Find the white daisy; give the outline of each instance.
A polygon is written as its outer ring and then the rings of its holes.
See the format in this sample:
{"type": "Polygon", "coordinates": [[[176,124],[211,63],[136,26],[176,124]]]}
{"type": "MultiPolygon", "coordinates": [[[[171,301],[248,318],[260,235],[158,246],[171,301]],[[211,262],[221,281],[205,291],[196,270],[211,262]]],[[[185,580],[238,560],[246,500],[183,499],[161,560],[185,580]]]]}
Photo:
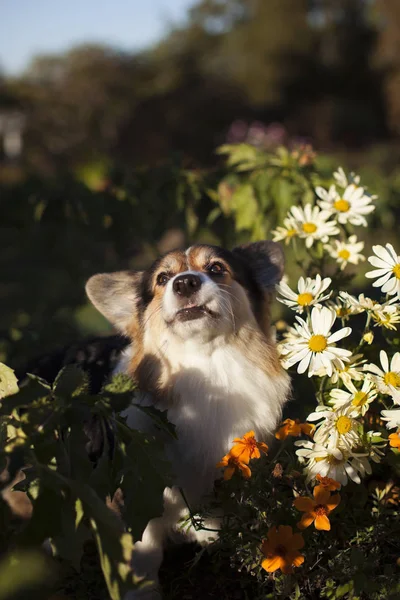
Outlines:
{"type": "Polygon", "coordinates": [[[297,229],[299,237],[307,239],[305,243],[307,248],[310,248],[316,240],[320,240],[324,243],[328,242],[329,236],[335,235],[339,233],[339,230],[335,221],[334,220],[330,220],[331,212],[322,210],[317,206],[312,207],[311,204],[307,204],[304,208],[293,206],[290,210],[290,216],[295,219],[297,229]]]}
{"type": "Polygon", "coordinates": [[[361,253],[364,247],[364,242],[357,242],[357,235],[351,235],[346,242],[334,240],[332,245],[330,244],[326,245],[325,248],[332,258],[334,258],[340,266],[342,271],[347,265],[349,263],[357,265],[360,261],[364,261],[365,257],[361,253]]]}
{"type": "Polygon", "coordinates": [[[295,221],[292,217],[288,217],[284,218],[283,222],[283,226],[278,226],[272,233],[273,237],[273,241],[285,241],[286,246],[290,242],[293,237],[298,235],[298,229],[295,221]]]}
{"type": "Polygon", "coordinates": [[[391,244],[386,244],[385,248],[380,245],[373,246],[373,251],[376,256],[369,257],[368,260],[376,269],[373,270],[366,273],[366,278],[379,278],[371,284],[375,287],[380,287],[382,292],[389,295],[397,294],[400,299],[400,257],[399,257],[391,244]]]}
{"type": "Polygon", "coordinates": [[[340,187],[345,188],[352,183],[358,186],[360,182],[360,177],[353,172],[352,171],[348,177],[341,166],[333,174],[334,180],[335,178],[336,184],[340,187]]]}
{"type": "Polygon", "coordinates": [[[308,376],[312,377],[320,368],[325,368],[328,376],[332,375],[334,368],[344,369],[344,362],[348,361],[352,351],[335,347],[335,343],[351,333],[351,328],[347,327],[340,329],[332,334],[331,330],[336,318],[335,310],[325,307],[314,307],[308,323],[298,316],[296,317],[297,323],[293,324],[298,335],[297,339],[288,341],[283,345],[284,367],[288,368],[299,362],[297,373],[303,373],[308,369],[308,376]]]}
{"type": "Polygon", "coordinates": [[[371,473],[371,468],[366,457],[368,453],[360,454],[351,452],[341,448],[323,446],[312,441],[302,440],[294,443],[297,446],[303,447],[295,452],[301,461],[305,460],[309,461],[304,470],[307,475],[306,480],[307,482],[313,479],[318,475],[329,477],[337,481],[343,485],[347,484],[349,478],[356,483],[362,483],[359,474],[371,473]]]}
{"type": "Polygon", "coordinates": [[[365,377],[363,384],[360,390],[355,387],[351,380],[344,383],[348,391],[336,388],[331,390],[330,395],[331,398],[329,402],[335,410],[339,409],[343,407],[347,407],[351,409],[351,416],[355,417],[361,415],[363,416],[368,410],[371,403],[377,396],[376,388],[371,378],[365,377]]]}
{"type": "Polygon", "coordinates": [[[365,192],[364,188],[351,183],[347,186],[341,195],[334,186],[330,186],[329,192],[320,186],[315,189],[317,196],[321,199],[318,203],[322,210],[330,212],[331,215],[335,215],[339,223],[344,224],[349,223],[356,226],[367,226],[367,222],[364,216],[372,212],[376,208],[371,203],[372,197],[365,192]]]}
{"type": "Polygon", "coordinates": [[[365,378],[364,365],[366,362],[362,354],[352,355],[349,359],[349,361],[344,364],[343,369],[338,368],[334,371],[330,379],[331,383],[336,384],[340,379],[346,385],[352,381],[361,381],[365,378]]]}
{"type": "Polygon", "coordinates": [[[336,316],[342,320],[348,319],[352,314],[355,314],[351,306],[343,299],[339,297],[336,297],[335,301],[329,300],[326,305],[334,310],[335,310],[336,316]]]}
{"type": "Polygon", "coordinates": [[[381,369],[373,363],[367,364],[364,366],[364,370],[373,374],[372,377],[379,391],[384,394],[390,395],[396,404],[400,404],[400,352],[396,352],[391,359],[390,366],[387,354],[384,350],[380,350],[380,355],[381,369]]]}
{"type": "Polygon", "coordinates": [[[330,278],[321,279],[321,277],[318,273],[315,278],[316,279],[300,277],[298,281],[298,291],[296,292],[291,290],[289,286],[283,281],[277,286],[277,291],[284,297],[277,297],[277,300],[293,309],[297,312],[302,313],[305,309],[305,307],[314,305],[319,306],[321,302],[329,298],[331,292],[325,295],[322,295],[324,291],[328,288],[331,282],[330,278]]]}
{"type": "Polygon", "coordinates": [[[354,418],[352,408],[345,406],[336,410],[332,407],[318,406],[316,410],[307,417],[307,421],[313,422],[323,419],[323,421],[317,425],[313,438],[315,442],[325,446],[341,447],[351,451],[353,447],[360,443],[360,439],[358,431],[360,427],[360,423],[354,418]]]}
{"type": "Polygon", "coordinates": [[[390,410],[382,410],[381,412],[381,416],[382,420],[387,421],[387,425],[385,426],[389,429],[398,428],[400,428],[400,409],[394,409],[390,410]]]}
{"type": "Polygon", "coordinates": [[[396,330],[397,328],[397,324],[400,323],[400,313],[398,305],[394,306],[394,304],[386,303],[383,305],[375,308],[372,312],[372,317],[375,322],[375,326],[379,326],[383,327],[387,329],[396,330]]]}
{"type": "Polygon", "coordinates": [[[381,306],[379,303],[367,297],[362,293],[357,298],[353,296],[347,292],[339,291],[339,297],[345,301],[352,310],[352,314],[358,314],[365,311],[367,312],[373,310],[377,307],[381,306]]]}

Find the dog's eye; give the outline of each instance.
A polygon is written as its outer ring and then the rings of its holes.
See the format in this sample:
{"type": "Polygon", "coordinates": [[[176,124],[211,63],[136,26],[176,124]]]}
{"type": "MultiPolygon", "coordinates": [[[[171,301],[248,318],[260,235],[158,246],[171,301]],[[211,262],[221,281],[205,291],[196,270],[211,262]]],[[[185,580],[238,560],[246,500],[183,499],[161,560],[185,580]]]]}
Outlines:
{"type": "Polygon", "coordinates": [[[169,278],[168,274],[163,272],[158,275],[157,278],[156,283],[157,281],[157,285],[161,286],[165,286],[169,279],[169,278]]]}
{"type": "Polygon", "coordinates": [[[218,262],[214,262],[209,266],[207,270],[211,273],[216,274],[221,274],[225,272],[226,270],[223,264],[222,264],[218,262]]]}

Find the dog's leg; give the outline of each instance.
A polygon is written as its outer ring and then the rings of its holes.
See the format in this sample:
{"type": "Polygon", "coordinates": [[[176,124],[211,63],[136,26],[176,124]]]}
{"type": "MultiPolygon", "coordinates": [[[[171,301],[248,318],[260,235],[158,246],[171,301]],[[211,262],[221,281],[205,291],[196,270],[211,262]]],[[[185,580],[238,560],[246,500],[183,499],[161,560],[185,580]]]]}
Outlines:
{"type": "Polygon", "coordinates": [[[139,590],[131,591],[125,596],[124,600],[161,600],[162,594],[159,586],[158,573],[160,567],[163,559],[163,548],[166,539],[171,532],[176,529],[180,519],[187,517],[188,513],[187,507],[178,488],[175,487],[171,488],[165,488],[163,496],[164,500],[164,510],[162,516],[150,520],[143,534],[141,541],[135,542],[132,558],[132,569],[135,575],[146,578],[150,583],[139,590]]]}

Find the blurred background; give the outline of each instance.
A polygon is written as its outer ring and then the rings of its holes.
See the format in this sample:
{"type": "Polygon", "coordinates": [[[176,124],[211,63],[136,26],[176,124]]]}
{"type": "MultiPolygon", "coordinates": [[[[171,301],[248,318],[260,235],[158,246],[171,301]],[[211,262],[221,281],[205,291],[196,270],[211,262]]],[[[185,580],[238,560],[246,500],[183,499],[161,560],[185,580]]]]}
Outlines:
{"type": "Polygon", "coordinates": [[[236,144],[270,156],[281,146],[304,149],[298,168],[308,167],[314,160],[327,175],[339,164],[359,171],[373,193],[379,193],[379,211],[367,235],[377,241],[397,236],[400,191],[400,0],[146,0],[68,0],[0,0],[0,359],[15,367],[56,347],[108,329],[103,319],[86,304],[83,282],[95,272],[142,266],[161,252],[189,241],[200,240],[228,245],[266,235],[279,221],[293,198],[287,187],[290,171],[264,171],[256,180],[253,167],[236,172],[233,159],[215,152],[222,144],[236,144]],[[241,218],[228,207],[238,183],[242,186],[239,199],[248,212],[241,218]]]}

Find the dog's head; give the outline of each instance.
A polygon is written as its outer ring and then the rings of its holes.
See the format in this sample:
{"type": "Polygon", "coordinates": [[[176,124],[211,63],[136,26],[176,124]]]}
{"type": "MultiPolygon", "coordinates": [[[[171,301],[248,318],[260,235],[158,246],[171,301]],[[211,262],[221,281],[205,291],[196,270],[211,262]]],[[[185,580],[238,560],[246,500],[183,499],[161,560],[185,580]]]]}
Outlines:
{"type": "Polygon", "coordinates": [[[231,251],[208,245],[195,245],[185,251],[175,250],[159,258],[147,271],[127,271],[95,275],[87,282],[86,291],[91,301],[106,318],[125,334],[137,341],[149,333],[154,337],[162,339],[166,335],[172,335],[183,340],[196,339],[208,341],[219,336],[234,333],[245,323],[257,323],[262,332],[268,334],[270,293],[283,274],[283,254],[279,245],[273,242],[262,241],[238,247],[231,251]]]}

